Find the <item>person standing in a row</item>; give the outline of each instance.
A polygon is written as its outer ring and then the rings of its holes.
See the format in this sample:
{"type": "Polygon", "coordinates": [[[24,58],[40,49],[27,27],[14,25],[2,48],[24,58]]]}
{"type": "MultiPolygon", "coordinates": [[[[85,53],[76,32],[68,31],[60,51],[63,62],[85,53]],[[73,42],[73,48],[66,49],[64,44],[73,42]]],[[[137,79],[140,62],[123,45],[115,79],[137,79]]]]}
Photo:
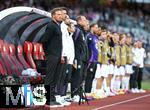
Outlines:
{"type": "Polygon", "coordinates": [[[88,59],[88,54],[87,39],[86,39],[84,27],[86,26],[87,22],[87,20],[85,16],[78,16],[77,19],[76,31],[75,32],[73,35],[74,44],[75,48],[75,54],[74,67],[72,72],[71,85],[71,91],[73,99],[73,100],[78,102],[79,100],[79,89],[83,82],[84,77],[86,73],[85,74],[86,67],[86,63],[88,59]]]}
{"type": "Polygon", "coordinates": [[[69,78],[68,78],[71,74],[72,70],[72,66],[75,54],[74,49],[74,45],[73,41],[72,36],[75,30],[75,28],[70,19],[68,15],[68,9],[64,7],[60,7],[62,10],[62,14],[63,22],[61,23],[62,39],[62,46],[63,44],[61,59],[61,65],[60,63],[58,70],[57,68],[57,73],[58,71],[60,75],[57,83],[56,92],[56,101],[60,103],[65,106],[67,106],[71,104],[71,103],[66,101],[64,98],[65,94],[66,95],[68,84],[67,86],[68,82],[69,78]]]}
{"type": "Polygon", "coordinates": [[[146,91],[142,89],[142,80],[143,74],[144,62],[144,58],[146,58],[146,54],[145,50],[142,46],[142,41],[139,41],[138,43],[139,53],[140,57],[141,56],[139,59],[140,63],[139,68],[137,79],[137,84],[139,92],[141,92],[141,93],[146,91]]]}
{"type": "Polygon", "coordinates": [[[97,24],[95,23],[93,24],[91,24],[90,27],[90,31],[91,31],[87,36],[88,41],[89,55],[89,63],[88,67],[87,72],[85,83],[85,92],[87,93],[91,93],[92,85],[93,80],[95,76],[95,72],[97,67],[98,59],[98,46],[97,48],[98,42],[98,38],[97,34],[98,30],[99,29],[97,24]]]}
{"type": "Polygon", "coordinates": [[[131,74],[130,81],[130,88],[132,93],[135,93],[144,92],[146,91],[142,89],[141,86],[142,78],[143,74],[144,60],[145,56],[146,58],[145,50],[146,49],[142,48],[142,43],[141,41],[137,41],[136,43],[135,41],[133,52],[132,50],[133,54],[133,68],[134,72],[135,73],[131,74]]]}
{"type": "Polygon", "coordinates": [[[60,25],[62,21],[62,10],[59,8],[54,8],[51,12],[51,16],[52,20],[50,20],[49,24],[48,24],[44,35],[42,39],[41,38],[41,43],[43,43],[46,57],[47,61],[46,73],[45,82],[45,88],[47,92],[46,95],[46,100],[47,98],[46,104],[51,107],[61,107],[62,105],[60,103],[56,102],[55,93],[55,89],[59,74],[57,71],[58,66],[61,62],[59,61],[61,61],[62,43],[62,34],[61,30],[60,25]]]}

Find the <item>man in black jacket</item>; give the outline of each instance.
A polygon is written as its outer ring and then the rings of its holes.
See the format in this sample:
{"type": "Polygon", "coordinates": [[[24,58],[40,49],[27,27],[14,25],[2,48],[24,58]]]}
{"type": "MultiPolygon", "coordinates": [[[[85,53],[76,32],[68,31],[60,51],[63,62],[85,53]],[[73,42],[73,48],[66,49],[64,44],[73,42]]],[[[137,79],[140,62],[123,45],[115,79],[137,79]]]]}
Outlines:
{"type": "Polygon", "coordinates": [[[87,44],[86,33],[84,29],[85,25],[87,24],[87,20],[85,16],[78,16],[77,19],[77,23],[76,30],[73,36],[74,43],[75,49],[75,57],[74,66],[72,74],[71,89],[72,97],[74,97],[74,102],[79,101],[79,96],[78,98],[79,93],[79,89],[82,84],[86,71],[85,73],[86,68],[86,64],[88,59],[88,48],[87,44]]]}
{"type": "Polygon", "coordinates": [[[46,72],[45,83],[45,88],[47,92],[46,95],[47,102],[45,103],[48,105],[50,105],[50,107],[61,107],[62,105],[57,102],[56,103],[56,99],[54,95],[55,93],[55,87],[58,79],[57,78],[59,77],[59,73],[57,71],[56,73],[59,64],[60,64],[61,59],[62,43],[62,33],[60,27],[60,25],[62,21],[62,13],[60,8],[54,8],[51,12],[52,20],[50,22],[47,26],[45,33],[41,41],[43,43],[46,56],[47,62],[46,72]]]}

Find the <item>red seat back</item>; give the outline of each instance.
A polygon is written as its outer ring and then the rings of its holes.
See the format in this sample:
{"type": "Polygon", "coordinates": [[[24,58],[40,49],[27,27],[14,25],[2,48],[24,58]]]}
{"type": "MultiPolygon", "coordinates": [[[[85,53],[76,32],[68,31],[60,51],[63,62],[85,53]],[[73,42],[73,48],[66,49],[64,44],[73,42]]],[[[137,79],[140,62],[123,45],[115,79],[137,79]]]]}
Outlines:
{"type": "Polygon", "coordinates": [[[3,44],[3,40],[0,39],[0,73],[3,75],[7,74],[7,71],[3,60],[2,59],[1,53],[2,51],[3,44]]]}
{"type": "Polygon", "coordinates": [[[21,45],[18,45],[17,48],[17,57],[18,59],[25,69],[30,68],[30,66],[26,61],[23,54],[23,49],[21,45]]]}
{"type": "Polygon", "coordinates": [[[33,55],[34,59],[37,69],[38,72],[42,74],[45,74],[46,72],[46,64],[45,55],[43,47],[43,45],[39,43],[33,43],[34,47],[34,50],[33,55]]]}
{"type": "Polygon", "coordinates": [[[36,69],[36,66],[32,57],[33,47],[32,43],[30,42],[25,41],[24,46],[24,50],[26,57],[26,61],[27,59],[28,64],[30,64],[30,66],[34,69],[36,69]]]}
{"type": "Polygon", "coordinates": [[[39,43],[33,43],[34,47],[33,56],[35,60],[45,60],[45,54],[43,49],[43,45],[39,43]]]}
{"type": "Polygon", "coordinates": [[[40,60],[45,60],[45,55],[44,51],[43,46],[42,44],[39,44],[39,54],[40,60]]]}
{"type": "Polygon", "coordinates": [[[16,56],[16,50],[15,45],[11,44],[9,46],[10,53],[10,57],[12,61],[16,67],[16,71],[18,75],[21,75],[21,73],[24,69],[23,65],[20,63],[16,56]]]}
{"type": "Polygon", "coordinates": [[[34,48],[33,51],[33,55],[34,61],[35,59],[38,60],[40,59],[39,54],[39,44],[37,43],[33,43],[34,48]]]}
{"type": "Polygon", "coordinates": [[[3,43],[1,55],[3,60],[8,73],[8,74],[12,74],[16,73],[15,68],[15,66],[11,60],[9,54],[10,50],[9,52],[9,46],[8,45],[10,44],[4,43],[3,43]]]}

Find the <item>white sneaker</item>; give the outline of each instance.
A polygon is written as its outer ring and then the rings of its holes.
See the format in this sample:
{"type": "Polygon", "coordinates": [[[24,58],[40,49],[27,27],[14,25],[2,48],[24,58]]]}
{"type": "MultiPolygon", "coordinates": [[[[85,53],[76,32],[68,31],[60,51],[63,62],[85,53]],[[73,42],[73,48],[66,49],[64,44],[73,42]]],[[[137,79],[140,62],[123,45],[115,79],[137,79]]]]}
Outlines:
{"type": "Polygon", "coordinates": [[[114,93],[110,91],[108,95],[109,96],[115,96],[115,94],[114,93]]]}
{"type": "Polygon", "coordinates": [[[146,91],[147,90],[140,89],[139,92],[141,93],[145,93],[146,91]]]}
{"type": "Polygon", "coordinates": [[[114,96],[116,95],[112,92],[111,92],[110,88],[107,88],[105,93],[106,93],[107,96],[114,96]]]}
{"type": "Polygon", "coordinates": [[[133,87],[131,90],[131,93],[136,93],[135,89],[133,87]]]}
{"type": "Polygon", "coordinates": [[[75,95],[72,99],[73,99],[73,102],[79,102],[80,98],[79,95],[75,95]]]}
{"type": "Polygon", "coordinates": [[[60,96],[56,96],[56,101],[60,103],[62,105],[67,106],[71,105],[71,102],[67,102],[64,98],[60,96]]]}
{"type": "Polygon", "coordinates": [[[140,93],[139,89],[136,88],[134,89],[135,93],[140,93]]]}
{"type": "Polygon", "coordinates": [[[104,90],[100,89],[99,89],[97,90],[96,90],[94,95],[93,96],[95,99],[104,98],[108,97],[107,96],[106,92],[104,90]]]}
{"type": "MultiPolygon", "coordinates": [[[[75,95],[72,99],[73,102],[79,102],[80,98],[80,96],[79,95],[75,95]]],[[[85,102],[85,99],[81,99],[82,102],[85,102]]]]}
{"type": "Polygon", "coordinates": [[[111,88],[111,92],[116,95],[119,95],[117,91],[112,89],[111,88]]]}

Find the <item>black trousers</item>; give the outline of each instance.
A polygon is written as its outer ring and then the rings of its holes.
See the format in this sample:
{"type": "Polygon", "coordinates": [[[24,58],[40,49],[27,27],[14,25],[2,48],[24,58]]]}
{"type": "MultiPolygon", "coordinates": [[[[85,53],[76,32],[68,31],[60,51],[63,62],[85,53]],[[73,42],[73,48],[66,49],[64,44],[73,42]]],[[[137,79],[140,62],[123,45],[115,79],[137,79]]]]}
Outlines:
{"type": "Polygon", "coordinates": [[[71,79],[73,67],[72,64],[67,64],[66,71],[66,75],[65,84],[71,83],[71,79]]]}
{"type": "Polygon", "coordinates": [[[132,75],[131,73],[130,80],[130,89],[135,88],[137,88],[137,78],[139,71],[139,67],[135,66],[133,66],[133,71],[134,71],[132,75]]]}
{"type": "Polygon", "coordinates": [[[131,73],[130,82],[130,90],[132,88],[136,88],[141,89],[142,80],[143,74],[143,68],[140,68],[136,66],[133,66],[134,73],[132,75],[131,73]]]}
{"type": "Polygon", "coordinates": [[[97,63],[93,62],[91,63],[90,64],[87,70],[87,74],[85,82],[85,91],[86,93],[90,93],[91,91],[93,79],[94,79],[97,66],[97,63]]]}
{"type": "Polygon", "coordinates": [[[142,85],[143,72],[143,68],[139,68],[137,79],[137,83],[138,89],[141,89],[142,85]]]}
{"type": "Polygon", "coordinates": [[[53,55],[48,55],[50,56],[47,56],[46,75],[45,80],[44,84],[45,82],[45,88],[47,92],[46,95],[47,103],[49,103],[51,101],[56,101],[56,99],[54,95],[55,95],[55,90],[56,84],[58,80],[59,76],[59,72],[58,74],[57,69],[60,64],[61,58],[53,55]]]}
{"type": "Polygon", "coordinates": [[[72,65],[71,64],[67,64],[65,72],[65,77],[63,85],[61,87],[59,95],[64,96],[67,94],[68,83],[72,82],[71,81],[72,67],[72,65]]]}
{"type": "Polygon", "coordinates": [[[72,70],[71,83],[71,97],[75,96],[73,95],[78,95],[79,93],[79,89],[82,85],[83,81],[84,77],[83,79],[85,66],[83,62],[78,60],[77,63],[77,68],[73,68],[72,70]]]}
{"type": "Polygon", "coordinates": [[[67,63],[65,60],[65,62],[58,65],[57,71],[59,75],[58,78],[55,90],[56,90],[56,95],[62,95],[63,97],[65,89],[65,88],[64,84],[65,86],[66,75],[67,63]]]}

